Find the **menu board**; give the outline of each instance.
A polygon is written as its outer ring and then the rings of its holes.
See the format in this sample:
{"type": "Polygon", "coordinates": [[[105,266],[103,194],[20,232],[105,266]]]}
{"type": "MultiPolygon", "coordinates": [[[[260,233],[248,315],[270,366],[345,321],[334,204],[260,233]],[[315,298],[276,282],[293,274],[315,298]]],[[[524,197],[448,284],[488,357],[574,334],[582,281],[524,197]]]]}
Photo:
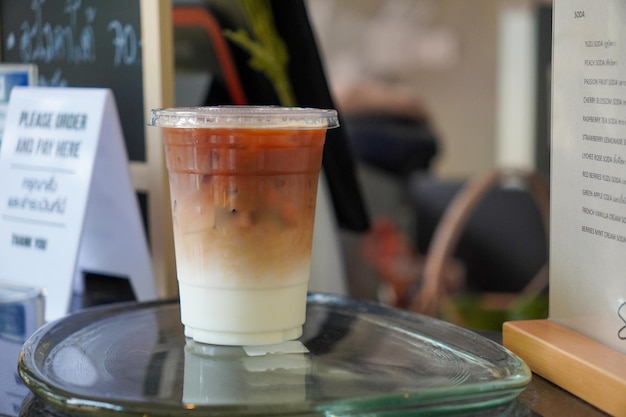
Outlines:
{"type": "Polygon", "coordinates": [[[552,141],[550,284],[550,318],[619,351],[626,352],[626,74],[626,3],[618,0],[589,1],[585,0],[560,0],[555,3],[554,18],[552,141]]]}

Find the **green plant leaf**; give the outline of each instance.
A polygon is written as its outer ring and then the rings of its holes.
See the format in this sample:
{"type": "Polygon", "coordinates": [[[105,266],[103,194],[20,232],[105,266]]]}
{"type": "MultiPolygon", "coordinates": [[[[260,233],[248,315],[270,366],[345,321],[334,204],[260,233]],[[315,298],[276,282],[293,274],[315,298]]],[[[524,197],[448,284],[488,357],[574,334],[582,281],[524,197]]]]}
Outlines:
{"type": "Polygon", "coordinates": [[[243,29],[234,30],[225,30],[224,35],[250,55],[248,64],[251,68],[264,74],[272,84],[277,94],[280,104],[284,106],[296,106],[296,100],[288,73],[289,55],[285,44],[276,29],[271,8],[270,2],[266,0],[240,0],[244,14],[251,28],[252,34],[243,29]]]}

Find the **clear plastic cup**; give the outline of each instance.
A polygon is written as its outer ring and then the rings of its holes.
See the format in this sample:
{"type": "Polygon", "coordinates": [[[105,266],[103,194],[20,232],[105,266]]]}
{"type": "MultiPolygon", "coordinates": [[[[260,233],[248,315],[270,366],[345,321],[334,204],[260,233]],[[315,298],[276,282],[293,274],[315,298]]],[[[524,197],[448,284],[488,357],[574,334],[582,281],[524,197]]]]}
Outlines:
{"type": "Polygon", "coordinates": [[[200,343],[227,345],[249,345],[272,344],[300,337],[305,318],[316,196],[326,130],[338,126],[337,112],[333,110],[263,106],[219,106],[192,108],[176,108],[152,110],[149,125],[161,128],[169,177],[181,314],[186,336],[200,343]]]}

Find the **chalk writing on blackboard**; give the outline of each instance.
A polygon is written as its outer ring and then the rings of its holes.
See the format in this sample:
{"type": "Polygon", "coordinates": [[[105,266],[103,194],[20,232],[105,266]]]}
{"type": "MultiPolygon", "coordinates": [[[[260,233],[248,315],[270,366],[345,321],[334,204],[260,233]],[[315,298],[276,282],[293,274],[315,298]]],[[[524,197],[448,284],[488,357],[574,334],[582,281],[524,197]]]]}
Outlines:
{"type": "Polygon", "coordinates": [[[137,37],[133,27],[129,25],[123,25],[119,20],[113,20],[108,27],[110,29],[115,31],[115,37],[113,43],[115,46],[115,53],[114,64],[115,66],[126,65],[131,65],[136,61],[138,52],[137,37]]]}
{"type": "Polygon", "coordinates": [[[141,18],[139,0],[109,0],[105,2],[92,0],[0,0],[2,10],[0,15],[3,41],[2,60],[6,62],[38,64],[39,70],[39,85],[58,87],[103,87],[112,89],[119,109],[128,154],[130,161],[146,161],[143,104],[141,18]]]}
{"type": "Polygon", "coordinates": [[[83,28],[77,28],[77,14],[80,8],[81,0],[75,0],[66,5],[65,11],[68,15],[69,23],[65,25],[57,25],[53,26],[51,22],[46,22],[42,14],[42,6],[45,0],[32,0],[31,7],[35,19],[31,22],[25,20],[20,24],[20,34],[10,33],[5,46],[10,49],[17,47],[22,60],[26,62],[43,62],[48,63],[56,61],[64,61],[73,63],[92,62],[96,61],[95,50],[95,35],[91,25],[95,17],[97,10],[91,6],[85,10],[86,23],[83,28]]]}

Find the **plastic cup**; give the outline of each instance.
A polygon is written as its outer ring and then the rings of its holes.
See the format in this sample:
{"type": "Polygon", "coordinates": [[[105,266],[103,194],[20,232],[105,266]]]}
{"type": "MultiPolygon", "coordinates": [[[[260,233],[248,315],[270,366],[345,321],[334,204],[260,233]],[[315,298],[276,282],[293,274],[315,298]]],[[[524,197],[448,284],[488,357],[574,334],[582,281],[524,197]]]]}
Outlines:
{"type": "Polygon", "coordinates": [[[149,125],[161,127],[169,179],[181,317],[186,336],[197,342],[222,345],[257,345],[278,343],[300,337],[305,318],[316,196],[326,130],[338,126],[337,112],[333,110],[255,106],[219,106],[152,110],[149,125]]]}

